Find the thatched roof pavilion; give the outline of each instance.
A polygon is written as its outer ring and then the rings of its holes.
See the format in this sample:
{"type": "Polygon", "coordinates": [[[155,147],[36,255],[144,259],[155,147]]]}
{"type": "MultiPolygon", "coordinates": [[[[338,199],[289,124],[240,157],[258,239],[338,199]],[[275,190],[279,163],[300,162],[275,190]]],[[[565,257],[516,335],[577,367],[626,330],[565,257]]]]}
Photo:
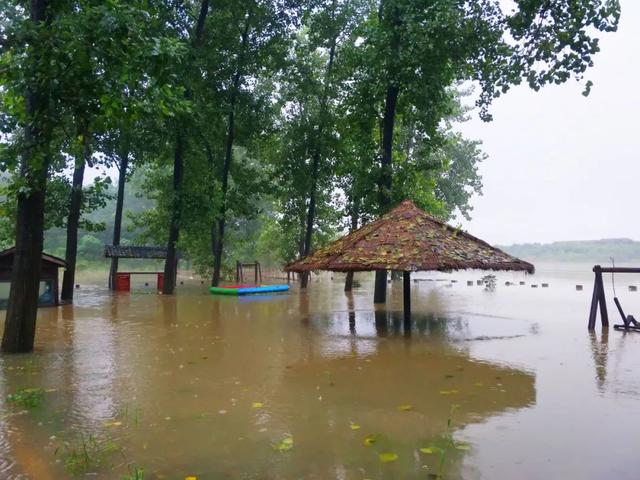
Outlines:
{"type": "Polygon", "coordinates": [[[347,272],[352,271],[395,270],[404,271],[405,301],[405,315],[409,315],[410,309],[409,284],[410,272],[419,271],[446,271],[468,269],[524,271],[530,273],[534,273],[534,265],[516,258],[461,230],[450,226],[421,210],[411,200],[406,200],[389,212],[376,220],[318,250],[310,255],[286,266],[285,271],[301,272],[324,270],[347,272]]]}

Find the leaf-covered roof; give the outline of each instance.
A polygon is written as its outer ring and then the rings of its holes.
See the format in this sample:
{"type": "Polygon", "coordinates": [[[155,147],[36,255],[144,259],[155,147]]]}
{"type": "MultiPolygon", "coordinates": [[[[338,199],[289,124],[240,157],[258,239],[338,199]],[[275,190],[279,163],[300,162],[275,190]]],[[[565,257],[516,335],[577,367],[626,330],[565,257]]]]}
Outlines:
{"type": "Polygon", "coordinates": [[[518,259],[465,232],[448,225],[419,209],[413,202],[406,200],[384,216],[337,240],[306,257],[286,266],[285,271],[301,272],[315,270],[347,271],[394,270],[408,271],[433,270],[445,271],[463,269],[506,270],[515,270],[533,273],[534,265],[518,259]]]}

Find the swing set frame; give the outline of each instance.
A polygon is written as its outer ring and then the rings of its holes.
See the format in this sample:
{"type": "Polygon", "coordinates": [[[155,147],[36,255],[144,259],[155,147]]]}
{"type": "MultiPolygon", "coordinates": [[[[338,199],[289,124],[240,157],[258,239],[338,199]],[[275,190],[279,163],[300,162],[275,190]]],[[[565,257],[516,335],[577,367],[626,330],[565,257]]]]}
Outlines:
{"type": "MultiPolygon", "coordinates": [[[[640,273],[640,268],[628,267],[602,267],[599,265],[594,265],[593,270],[595,275],[594,286],[591,305],[588,326],[588,330],[595,330],[597,312],[599,306],[602,328],[609,328],[609,321],[604,287],[602,273],[640,273]]],[[[616,296],[614,301],[619,312],[623,320],[624,324],[615,324],[614,328],[619,330],[636,331],[640,331],[640,327],[631,316],[626,317],[616,296]]]]}

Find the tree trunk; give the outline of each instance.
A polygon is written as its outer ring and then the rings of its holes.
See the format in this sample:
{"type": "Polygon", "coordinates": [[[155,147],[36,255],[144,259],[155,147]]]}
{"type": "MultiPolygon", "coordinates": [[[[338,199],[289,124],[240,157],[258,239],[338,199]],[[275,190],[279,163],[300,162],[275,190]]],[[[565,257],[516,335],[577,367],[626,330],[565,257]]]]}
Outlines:
{"type": "MultiPolygon", "coordinates": [[[[124,196],[129,159],[129,151],[128,146],[125,146],[120,154],[118,186],[114,224],[112,245],[117,246],[120,244],[124,196]]],[[[110,283],[109,288],[115,291],[116,287],[116,275],[117,275],[119,259],[116,257],[112,257],[109,278],[110,283]]]]}
{"type": "MultiPolygon", "coordinates": [[[[187,138],[184,131],[184,122],[178,121],[176,140],[174,155],[173,188],[173,201],[167,248],[167,255],[165,260],[164,273],[163,294],[173,294],[175,289],[178,262],[176,245],[179,238],[181,218],[181,196],[182,182],[184,171],[184,155],[187,142],[187,138]]],[[[192,38],[192,43],[194,50],[200,47],[204,31],[205,22],[209,9],[209,0],[202,0],[196,25],[192,38]]],[[[186,88],[185,97],[190,98],[190,93],[189,88],[186,88]]]]}
{"type": "MultiPolygon", "coordinates": [[[[383,213],[387,211],[391,203],[392,175],[392,158],[393,140],[396,109],[399,92],[399,87],[394,84],[390,84],[387,89],[382,129],[382,136],[381,176],[379,182],[379,205],[383,213]]],[[[387,270],[377,270],[375,280],[374,303],[386,303],[387,278],[387,270]]]]}
{"type": "Polygon", "coordinates": [[[82,191],[85,168],[91,157],[91,137],[86,125],[82,132],[83,138],[83,155],[81,161],[75,165],[73,177],[69,211],[67,222],[65,260],[67,265],[63,275],[63,280],[61,294],[61,300],[68,303],[73,303],[78,241],[78,232],[82,201],[82,191]]]}
{"type": "MultiPolygon", "coordinates": [[[[309,205],[306,222],[303,257],[308,255],[311,252],[313,233],[316,216],[317,180],[319,172],[321,158],[324,152],[324,141],[323,134],[326,122],[328,91],[335,54],[337,37],[333,36],[330,49],[325,78],[325,86],[320,105],[319,119],[314,152],[312,159],[312,182],[309,194],[309,205]]],[[[310,272],[304,272],[301,276],[301,288],[307,288],[310,272]]]]}
{"type": "MultiPolygon", "coordinates": [[[[34,346],[43,241],[45,196],[50,158],[48,150],[50,133],[47,125],[49,94],[47,82],[32,81],[25,96],[28,119],[25,130],[25,141],[26,147],[21,166],[21,175],[27,184],[28,190],[18,194],[17,204],[15,253],[13,261],[11,285],[1,349],[6,353],[30,352],[34,346]]],[[[49,0],[32,0],[30,6],[31,22],[35,25],[42,23],[50,23],[49,0]]]]}
{"type": "Polygon", "coordinates": [[[222,183],[221,187],[222,197],[222,204],[216,224],[214,239],[214,270],[212,278],[212,286],[218,286],[220,281],[222,261],[223,245],[224,234],[226,222],[226,195],[228,188],[228,179],[233,153],[233,146],[235,130],[235,93],[239,80],[239,75],[236,75],[234,82],[234,92],[232,92],[230,104],[230,110],[228,114],[228,128],[225,151],[225,155],[222,174],[222,183]]]}
{"type": "MultiPolygon", "coordinates": [[[[351,211],[351,221],[350,232],[357,230],[359,221],[359,202],[355,199],[350,203],[352,204],[351,211]]],[[[344,290],[346,292],[351,292],[353,288],[354,272],[352,271],[348,271],[346,276],[344,290]]]]}
{"type": "Polygon", "coordinates": [[[176,141],[174,155],[173,182],[173,200],[172,211],[164,270],[164,280],[162,294],[174,294],[177,271],[177,250],[176,246],[179,239],[181,215],[181,189],[184,170],[184,160],[185,140],[183,132],[178,131],[176,141]]]}
{"type": "Polygon", "coordinates": [[[241,49],[229,99],[228,128],[225,149],[225,154],[222,172],[222,183],[221,188],[222,198],[222,202],[216,225],[213,250],[214,250],[214,268],[211,285],[215,287],[219,285],[221,276],[222,260],[225,227],[226,223],[226,196],[228,188],[228,180],[233,154],[233,145],[235,138],[235,109],[238,91],[242,74],[242,69],[244,61],[244,56],[248,38],[251,15],[249,11],[249,15],[246,20],[241,42],[241,49]]]}

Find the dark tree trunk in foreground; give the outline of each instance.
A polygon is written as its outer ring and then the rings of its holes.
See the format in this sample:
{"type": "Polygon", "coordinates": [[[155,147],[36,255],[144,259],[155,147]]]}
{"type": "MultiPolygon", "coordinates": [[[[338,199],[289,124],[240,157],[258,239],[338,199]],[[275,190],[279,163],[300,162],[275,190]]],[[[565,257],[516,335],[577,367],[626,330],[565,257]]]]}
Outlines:
{"type": "MultiPolygon", "coordinates": [[[[381,175],[379,183],[379,203],[382,211],[386,213],[391,203],[392,173],[392,157],[393,139],[396,109],[399,92],[399,87],[394,84],[390,84],[387,89],[382,129],[382,145],[381,168],[381,175]]],[[[375,280],[374,303],[386,303],[387,278],[387,270],[377,270],[375,280]]]]}
{"type": "Polygon", "coordinates": [[[73,175],[72,188],[70,196],[70,204],[67,222],[65,260],[67,265],[63,275],[63,280],[61,294],[61,300],[67,302],[72,303],[73,299],[78,241],[78,232],[82,201],[82,191],[85,168],[91,157],[91,142],[90,135],[86,127],[83,132],[83,156],[79,163],[76,163],[73,175]]]}
{"type": "MultiPolygon", "coordinates": [[[[115,215],[112,244],[116,246],[120,244],[124,196],[129,159],[129,154],[128,147],[125,147],[120,154],[119,173],[115,215]]],[[[116,276],[118,269],[118,257],[112,257],[109,278],[110,283],[109,288],[115,291],[116,285],[116,276]]]]}
{"type": "MultiPolygon", "coordinates": [[[[181,196],[182,182],[184,170],[184,155],[188,138],[184,132],[185,122],[178,121],[176,140],[174,152],[173,193],[173,201],[167,248],[167,255],[165,260],[164,273],[164,282],[162,292],[164,294],[174,294],[177,271],[177,254],[176,245],[179,238],[181,218],[181,196]]],[[[200,46],[204,31],[205,21],[209,11],[209,0],[202,0],[197,21],[196,26],[192,39],[192,48],[195,50],[200,46]]],[[[191,95],[187,87],[185,94],[187,98],[191,95]]]]}
{"type": "Polygon", "coordinates": [[[185,141],[183,132],[178,131],[176,141],[174,155],[173,182],[173,201],[168,243],[164,269],[164,280],[162,294],[174,294],[177,270],[177,243],[179,239],[181,215],[181,187],[183,178],[185,141]]]}
{"type": "Polygon", "coordinates": [[[241,44],[241,52],[238,60],[238,64],[234,76],[229,99],[228,128],[225,149],[225,154],[222,172],[222,182],[221,189],[222,197],[221,202],[222,202],[215,229],[213,250],[214,252],[214,268],[211,285],[215,287],[219,285],[221,277],[222,260],[224,243],[224,237],[226,222],[226,196],[228,188],[228,182],[233,154],[233,146],[235,138],[235,111],[238,91],[242,74],[242,69],[244,61],[244,56],[249,34],[251,14],[250,13],[245,23],[241,44]]]}
{"type": "MultiPolygon", "coordinates": [[[[48,150],[49,129],[42,121],[46,122],[49,92],[46,83],[34,81],[25,96],[27,113],[30,120],[25,129],[25,141],[26,147],[21,166],[21,175],[27,184],[29,190],[18,194],[16,224],[16,249],[13,264],[11,285],[1,349],[6,353],[30,352],[34,345],[43,242],[45,195],[50,157],[48,150]]],[[[31,0],[31,20],[34,25],[51,21],[47,16],[47,11],[50,6],[49,0],[31,0]]]]}

